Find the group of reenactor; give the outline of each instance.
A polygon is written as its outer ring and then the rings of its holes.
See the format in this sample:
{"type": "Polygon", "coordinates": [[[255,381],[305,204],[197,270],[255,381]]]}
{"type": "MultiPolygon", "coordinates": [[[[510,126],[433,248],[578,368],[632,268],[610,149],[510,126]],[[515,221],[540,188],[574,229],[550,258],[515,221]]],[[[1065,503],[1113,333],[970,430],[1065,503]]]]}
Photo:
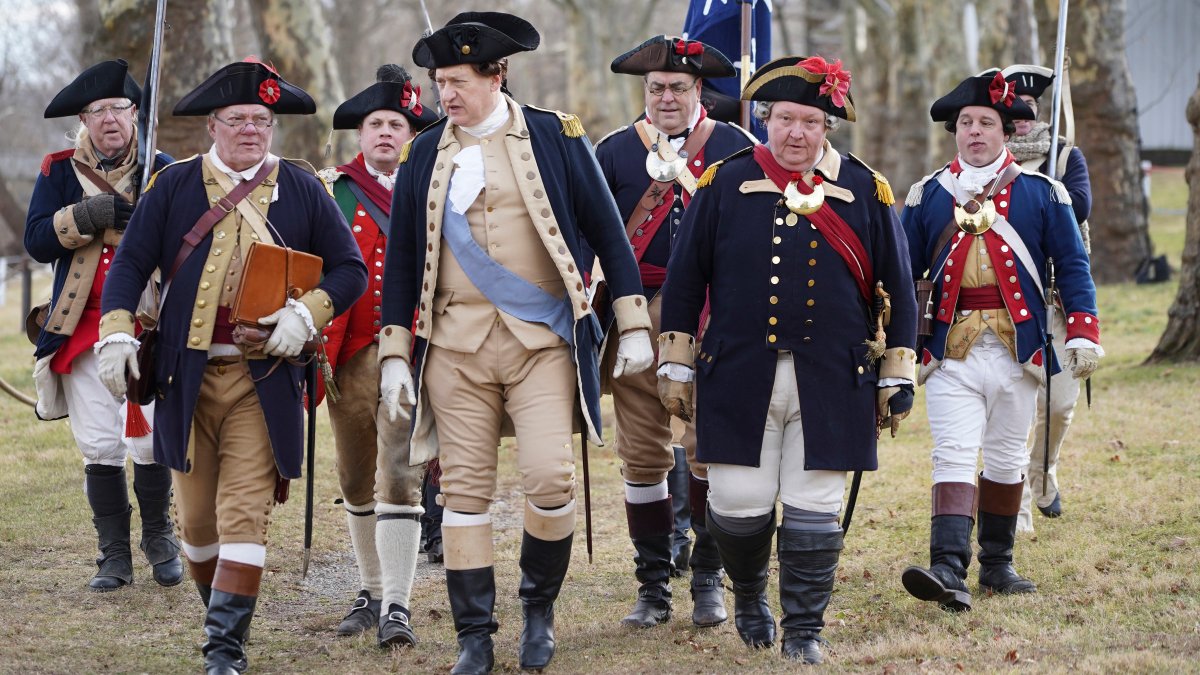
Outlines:
{"type": "MultiPolygon", "coordinates": [[[[412,61],[430,72],[444,116],[439,118],[405,70],[384,65],[375,83],[336,109],[333,127],[358,130],[359,155],[318,175],[269,152],[277,115],[314,113],[314,99],[257,59],[219,69],[176,105],[173,114],[204,116],[213,147],[184,161],[157,154],[155,178],[135,197],[137,87],[122,60],[103,62],[81,73],[47,108],[46,117],[80,116],[75,148],[47,156],[36,184],[25,238],[31,256],[55,266],[52,302],[37,337],[39,417],[71,417],[101,550],[91,587],[109,591],[133,582],[125,457],[133,454],[145,552],[159,585],[180,583],[184,558],[206,608],[204,658],[209,674],[245,671],[245,640],[257,603],[272,509],[301,470],[305,397],[328,398],[341,490],[361,588],[338,633],[376,632],[380,647],[417,645],[410,598],[421,540],[422,482],[430,459],[439,463],[446,584],[460,650],[454,674],[492,670],[496,591],[491,517],[500,437],[512,435],[525,502],[520,559],[520,668],[541,671],[555,655],[555,607],[571,557],[578,508],[573,433],[601,440],[600,395],[611,391],[638,595],[624,625],[647,629],[670,621],[673,605],[675,500],[688,501],[695,544],[687,559],[696,626],[725,623],[727,577],[737,633],[752,648],[780,644],[784,658],[820,664],[822,631],[842,548],[846,473],[876,470],[878,434],[897,430],[924,383],[934,444],[930,566],[905,569],[902,582],[910,594],[954,612],[971,608],[966,578],[977,527],[980,590],[1022,594],[1036,587],[1013,568],[1013,547],[1031,453],[1026,443],[1044,377],[1086,378],[1103,354],[1082,224],[1091,201],[1081,154],[1069,151],[1067,186],[1051,178],[1034,106],[1054,73],[1027,65],[973,75],[932,105],[931,118],[956,136],[957,157],[912,188],[898,217],[888,181],[855,155],[840,154],[827,137],[844,121],[856,122],[849,71],[818,56],[777,58],[753,73],[741,94],[766,129],[767,144],[705,108],[704,79],[736,74],[726,56],[701,42],[657,35],[612,62],[612,71],[643,78],[645,115],[591,145],[577,116],[518,103],[508,92],[509,56],[538,48],[540,33],[524,19],[496,12],[467,12],[416,42],[412,61]],[[249,343],[232,318],[251,248],[261,243],[320,256],[321,279],[256,321],[270,337],[249,343]],[[672,416],[685,421],[686,495],[667,487],[674,465],[672,416]],[[777,549],[780,621],[766,597],[771,549],[777,549]],[[331,364],[320,391],[305,386],[310,359],[331,364]],[[152,402],[125,400],[129,377],[151,383],[152,402]],[[157,338],[153,365],[140,370],[139,345],[152,327],[157,338]],[[1066,342],[1046,352],[1048,321],[1066,342]]],[[[1043,514],[1061,515],[1061,499],[1032,482],[1043,514]]],[[[1054,429],[1056,456],[1078,384],[1054,429]]]]}

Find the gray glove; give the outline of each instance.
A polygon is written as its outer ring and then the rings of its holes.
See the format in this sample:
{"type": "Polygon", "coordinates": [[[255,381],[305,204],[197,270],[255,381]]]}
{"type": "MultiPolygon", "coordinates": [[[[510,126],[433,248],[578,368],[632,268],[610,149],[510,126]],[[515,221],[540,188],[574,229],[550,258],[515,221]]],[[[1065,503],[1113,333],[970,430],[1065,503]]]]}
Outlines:
{"type": "Polygon", "coordinates": [[[102,194],[86,197],[72,207],[72,214],[77,228],[80,233],[86,235],[93,235],[100,230],[112,228],[120,231],[125,228],[133,211],[133,205],[118,196],[110,194],[102,194]]]}
{"type": "Polygon", "coordinates": [[[129,375],[136,379],[140,379],[141,374],[138,367],[137,358],[137,345],[130,341],[112,341],[103,345],[98,352],[98,376],[101,382],[117,400],[125,399],[127,385],[126,376],[127,368],[129,375]]]}

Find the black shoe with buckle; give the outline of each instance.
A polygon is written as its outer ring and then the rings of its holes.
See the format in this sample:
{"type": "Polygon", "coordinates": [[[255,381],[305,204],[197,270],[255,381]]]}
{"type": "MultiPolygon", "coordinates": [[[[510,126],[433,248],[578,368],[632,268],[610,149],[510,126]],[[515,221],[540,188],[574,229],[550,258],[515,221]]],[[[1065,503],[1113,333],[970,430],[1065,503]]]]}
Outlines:
{"type": "Polygon", "coordinates": [[[342,620],[337,629],[337,636],[354,636],[365,632],[376,626],[379,622],[379,616],[381,608],[381,600],[372,598],[368,590],[361,590],[348,613],[342,620]]]}
{"type": "Polygon", "coordinates": [[[397,648],[415,646],[418,641],[416,636],[410,625],[410,611],[399,604],[394,603],[389,606],[387,614],[380,617],[380,622],[378,630],[378,643],[381,648],[395,647],[397,648]]]}

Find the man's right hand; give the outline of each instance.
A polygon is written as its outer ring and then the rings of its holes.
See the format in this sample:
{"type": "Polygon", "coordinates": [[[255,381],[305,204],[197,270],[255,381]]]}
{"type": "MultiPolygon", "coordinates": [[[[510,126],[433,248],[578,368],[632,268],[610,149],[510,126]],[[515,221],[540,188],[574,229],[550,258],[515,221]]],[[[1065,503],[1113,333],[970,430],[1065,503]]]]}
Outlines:
{"type": "Polygon", "coordinates": [[[660,401],[669,414],[679,418],[686,422],[692,421],[693,415],[693,394],[692,369],[677,363],[664,363],[657,371],[658,378],[657,387],[660,401]]]}
{"type": "Polygon", "coordinates": [[[115,399],[121,400],[125,398],[127,386],[126,369],[134,379],[140,379],[140,372],[137,361],[137,344],[131,341],[109,341],[101,347],[98,353],[98,375],[101,382],[108,389],[115,399]]]}
{"type": "Polygon", "coordinates": [[[408,363],[401,358],[396,357],[385,360],[381,365],[380,382],[381,397],[389,416],[389,420],[394,422],[398,419],[406,421],[411,417],[408,407],[415,405],[417,401],[414,382],[411,369],[408,363]]]}

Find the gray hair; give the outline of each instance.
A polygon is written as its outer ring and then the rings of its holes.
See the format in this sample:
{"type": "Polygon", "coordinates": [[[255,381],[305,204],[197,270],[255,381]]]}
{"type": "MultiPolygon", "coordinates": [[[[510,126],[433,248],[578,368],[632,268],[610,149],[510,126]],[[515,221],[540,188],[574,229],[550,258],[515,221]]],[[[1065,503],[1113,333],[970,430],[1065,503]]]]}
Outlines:
{"type": "MultiPolygon", "coordinates": [[[[769,119],[775,101],[754,101],[752,107],[752,115],[764,123],[769,119]]],[[[841,119],[826,112],[824,122],[827,132],[833,132],[839,129],[841,123],[841,119]]]]}

